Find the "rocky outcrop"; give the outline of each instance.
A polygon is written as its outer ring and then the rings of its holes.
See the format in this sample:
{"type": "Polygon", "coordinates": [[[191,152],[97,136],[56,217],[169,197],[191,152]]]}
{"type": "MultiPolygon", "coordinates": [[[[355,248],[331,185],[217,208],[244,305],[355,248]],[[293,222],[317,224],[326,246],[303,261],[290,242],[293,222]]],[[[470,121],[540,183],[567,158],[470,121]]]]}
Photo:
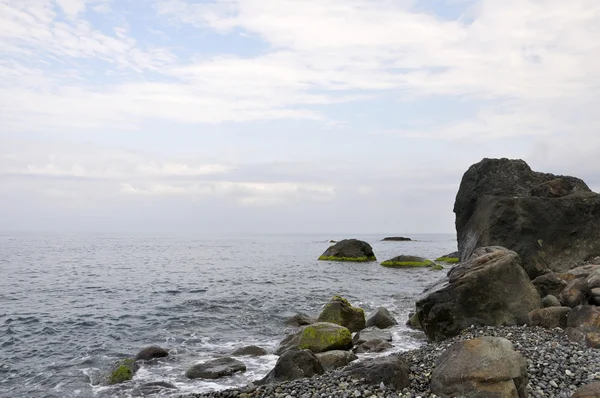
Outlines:
{"type": "Polygon", "coordinates": [[[596,398],[600,397],[600,381],[595,381],[597,382],[592,382],[579,389],[573,394],[571,398],[596,398]]]}
{"type": "Polygon", "coordinates": [[[556,327],[565,328],[567,324],[567,315],[571,312],[571,308],[567,307],[551,307],[534,310],[528,314],[529,318],[529,326],[538,326],[546,328],[554,328],[556,327]]]}
{"type": "Polygon", "coordinates": [[[467,259],[477,247],[495,245],[506,247],[521,255],[522,264],[532,279],[548,271],[564,272],[578,263],[600,254],[600,195],[592,192],[583,181],[577,178],[534,172],[523,160],[495,159],[485,159],[469,168],[463,176],[454,206],[458,244],[461,259],[467,259]]]}
{"type": "Polygon", "coordinates": [[[379,307],[374,311],[369,314],[366,320],[366,327],[374,326],[380,329],[384,329],[393,326],[397,325],[399,323],[395,319],[387,309],[383,307],[379,307]]]}
{"type": "Polygon", "coordinates": [[[426,267],[431,267],[436,266],[434,262],[424,258],[416,256],[404,255],[400,255],[385,261],[381,263],[382,266],[394,268],[403,268],[426,267]]]}
{"type": "Polygon", "coordinates": [[[333,350],[335,351],[330,351],[316,354],[316,356],[319,360],[325,371],[329,371],[344,367],[354,360],[359,359],[356,355],[349,351],[337,350],[333,350]]]}
{"type": "Polygon", "coordinates": [[[317,375],[323,374],[325,371],[321,363],[314,353],[309,350],[291,350],[284,353],[277,361],[275,367],[262,379],[255,384],[267,384],[300,379],[310,377],[317,375]]]}
{"type": "Polygon", "coordinates": [[[254,356],[254,357],[267,355],[268,353],[266,349],[256,346],[252,345],[250,346],[242,347],[235,350],[231,355],[234,356],[254,356]]]}
{"type": "Polygon", "coordinates": [[[382,382],[387,387],[395,389],[399,391],[409,386],[411,382],[409,378],[409,366],[403,359],[395,355],[376,358],[366,360],[356,363],[350,365],[344,370],[343,374],[358,379],[364,379],[366,383],[379,387],[382,382]]]}
{"type": "Polygon", "coordinates": [[[141,360],[148,361],[153,359],[166,357],[169,355],[168,350],[155,346],[151,346],[143,349],[135,356],[134,360],[136,361],[141,360]]]}
{"type": "Polygon", "coordinates": [[[358,345],[370,340],[379,339],[391,342],[392,340],[392,336],[390,332],[385,330],[380,329],[375,327],[370,327],[356,333],[353,338],[353,344],[358,345]]]}
{"type": "Polygon", "coordinates": [[[481,326],[496,326],[526,324],[528,320],[528,313],[541,307],[541,300],[535,288],[520,264],[518,254],[503,248],[489,248],[479,252],[484,254],[462,262],[449,271],[447,279],[432,288],[416,304],[416,313],[424,331],[430,340],[440,340],[457,335],[462,330],[472,325],[481,326]]]}
{"type": "Polygon", "coordinates": [[[199,378],[206,379],[216,379],[232,375],[237,372],[242,372],[246,371],[246,366],[241,361],[228,357],[222,357],[192,366],[185,374],[189,379],[195,379],[199,378]]]}
{"type": "Polygon", "coordinates": [[[318,260],[329,261],[367,262],[372,261],[377,261],[372,248],[367,242],[355,239],[347,239],[336,243],[335,245],[329,247],[319,258],[318,260]]]}
{"type": "Polygon", "coordinates": [[[511,342],[504,338],[486,336],[470,340],[455,343],[439,357],[431,377],[431,391],[441,397],[447,398],[454,397],[527,397],[527,362],[519,353],[515,351],[511,342]]]}
{"type": "Polygon", "coordinates": [[[352,339],[351,332],[345,327],[336,324],[323,322],[319,322],[314,324],[302,327],[297,331],[287,336],[280,344],[275,354],[280,355],[289,350],[307,349],[315,353],[317,353],[334,350],[348,350],[352,348],[352,339]]]}
{"type": "Polygon", "coordinates": [[[359,353],[378,353],[383,352],[392,348],[393,346],[388,341],[381,339],[373,339],[361,343],[353,348],[353,352],[358,354],[359,353]]]}
{"type": "Polygon", "coordinates": [[[360,308],[352,306],[345,298],[338,296],[334,296],[328,304],[324,308],[318,318],[318,322],[327,322],[337,324],[346,327],[352,332],[358,331],[365,328],[366,324],[364,310],[360,308]]]}
{"type": "Polygon", "coordinates": [[[381,241],[412,241],[412,239],[407,237],[386,237],[381,241]]]}
{"type": "Polygon", "coordinates": [[[287,326],[297,327],[309,325],[314,323],[318,320],[315,318],[303,313],[299,313],[295,315],[286,320],[286,322],[285,322],[287,326]]]}

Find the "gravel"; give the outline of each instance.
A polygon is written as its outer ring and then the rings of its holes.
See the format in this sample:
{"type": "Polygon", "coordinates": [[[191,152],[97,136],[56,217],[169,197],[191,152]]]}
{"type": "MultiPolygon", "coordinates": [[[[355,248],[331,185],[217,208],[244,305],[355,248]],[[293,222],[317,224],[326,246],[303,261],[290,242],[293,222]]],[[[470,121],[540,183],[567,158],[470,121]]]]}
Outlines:
{"type": "Polygon", "coordinates": [[[471,327],[458,336],[439,343],[428,344],[418,349],[398,354],[410,364],[412,386],[402,391],[393,391],[382,385],[376,386],[366,385],[362,380],[355,380],[341,375],[338,370],[316,377],[277,384],[257,387],[252,385],[238,389],[191,395],[195,397],[232,397],[245,398],[254,397],[299,398],[406,397],[437,397],[429,390],[430,378],[437,358],[454,342],[484,336],[504,337],[510,340],[514,346],[527,360],[529,378],[528,389],[530,397],[552,397],[569,398],[576,389],[594,380],[600,380],[600,350],[588,348],[568,340],[561,329],[545,329],[538,327],[471,327]]]}

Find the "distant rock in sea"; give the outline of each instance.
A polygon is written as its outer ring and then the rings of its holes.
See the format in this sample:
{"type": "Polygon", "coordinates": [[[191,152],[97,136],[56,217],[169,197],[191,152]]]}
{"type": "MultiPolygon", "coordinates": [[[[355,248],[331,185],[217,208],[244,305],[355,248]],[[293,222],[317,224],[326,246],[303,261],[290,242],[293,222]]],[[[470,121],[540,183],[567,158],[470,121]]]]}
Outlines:
{"type": "Polygon", "coordinates": [[[364,262],[377,261],[372,248],[367,242],[355,239],[345,239],[328,248],[319,258],[319,260],[326,261],[364,262]]]}
{"type": "Polygon", "coordinates": [[[381,241],[412,241],[412,239],[407,237],[386,237],[381,241]]]}

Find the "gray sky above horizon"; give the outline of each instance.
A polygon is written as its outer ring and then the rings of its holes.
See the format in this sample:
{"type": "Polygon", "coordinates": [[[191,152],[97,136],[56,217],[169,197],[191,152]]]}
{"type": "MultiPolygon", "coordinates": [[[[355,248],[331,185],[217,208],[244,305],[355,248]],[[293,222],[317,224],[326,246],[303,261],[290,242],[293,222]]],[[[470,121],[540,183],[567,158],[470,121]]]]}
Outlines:
{"type": "Polygon", "coordinates": [[[523,158],[534,170],[581,177],[597,193],[600,189],[600,4],[597,0],[301,0],[223,0],[201,1],[165,0],[0,0],[0,230],[179,232],[330,232],[397,233],[454,232],[453,202],[464,170],[485,157],[523,158]]]}

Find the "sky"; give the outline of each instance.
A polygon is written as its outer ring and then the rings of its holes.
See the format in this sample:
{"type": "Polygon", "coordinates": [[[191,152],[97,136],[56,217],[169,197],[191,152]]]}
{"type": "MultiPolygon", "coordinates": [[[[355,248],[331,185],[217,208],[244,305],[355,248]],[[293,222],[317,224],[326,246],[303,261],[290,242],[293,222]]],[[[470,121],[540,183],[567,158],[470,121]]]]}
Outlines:
{"type": "Polygon", "coordinates": [[[600,0],[119,0],[0,0],[0,231],[221,233],[226,232],[261,233],[454,233],[453,203],[463,174],[470,165],[486,157],[523,158],[534,170],[581,177],[598,193],[600,181],[600,0]]]}

